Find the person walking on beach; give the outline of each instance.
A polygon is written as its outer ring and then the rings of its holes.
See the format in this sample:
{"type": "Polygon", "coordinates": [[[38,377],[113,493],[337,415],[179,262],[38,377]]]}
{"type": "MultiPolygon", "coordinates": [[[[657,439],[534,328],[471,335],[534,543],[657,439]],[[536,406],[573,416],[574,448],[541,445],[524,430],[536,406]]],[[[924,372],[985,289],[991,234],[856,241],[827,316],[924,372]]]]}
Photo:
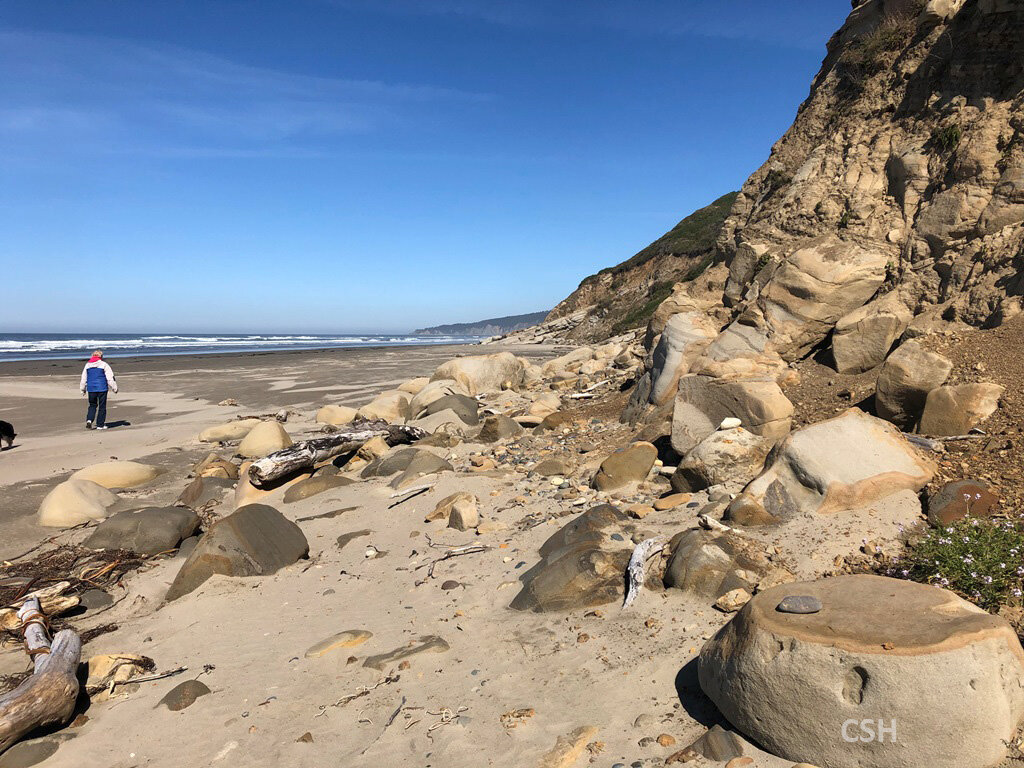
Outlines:
{"type": "Polygon", "coordinates": [[[118,388],[114,374],[111,368],[103,359],[103,350],[95,350],[83,370],[80,382],[80,389],[83,394],[87,394],[89,403],[87,412],[86,429],[108,429],[105,425],[106,415],[106,402],[109,389],[117,394],[118,388]]]}

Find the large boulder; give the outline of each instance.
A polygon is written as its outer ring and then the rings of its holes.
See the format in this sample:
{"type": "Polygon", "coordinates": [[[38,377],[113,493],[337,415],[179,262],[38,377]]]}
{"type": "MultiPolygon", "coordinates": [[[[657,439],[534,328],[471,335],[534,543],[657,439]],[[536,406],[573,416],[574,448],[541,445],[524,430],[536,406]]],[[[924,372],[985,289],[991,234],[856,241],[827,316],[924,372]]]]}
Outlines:
{"type": "Polygon", "coordinates": [[[686,454],[705,438],[714,432],[725,418],[739,418],[743,427],[753,433],[775,441],[789,433],[794,408],[773,378],[718,378],[697,374],[685,376],[680,380],[673,413],[671,442],[674,449],[681,454],[686,454]]]}
{"type": "Polygon", "coordinates": [[[634,483],[639,483],[646,479],[658,455],[657,448],[651,443],[639,441],[613,453],[603,461],[593,480],[593,487],[600,491],[612,491],[634,483]]]}
{"type": "Polygon", "coordinates": [[[671,554],[666,567],[664,582],[667,587],[681,589],[708,600],[713,601],[735,589],[743,589],[750,593],[755,592],[759,583],[773,570],[772,564],[766,557],[763,546],[749,541],[734,533],[717,533],[700,529],[694,529],[678,535],[671,541],[671,554]]]}
{"type": "Polygon", "coordinates": [[[1024,652],[1010,624],[937,587],[868,575],[856,575],[776,586],[757,595],[701,649],[698,674],[701,687],[731,724],[769,751],[789,761],[839,768],[988,768],[1000,763],[1024,713],[1024,652]],[[785,598],[799,597],[821,603],[817,613],[793,613],[778,609],[785,598]],[[860,725],[868,720],[876,738],[868,739],[860,725]],[[879,721],[889,730],[878,732],[879,721]]]}
{"type": "Polygon", "coordinates": [[[136,487],[150,482],[160,474],[161,470],[155,466],[131,461],[109,461],[88,466],[72,474],[71,478],[92,481],[108,489],[136,487]]]}
{"type": "Polygon", "coordinates": [[[238,448],[238,453],[242,456],[248,458],[261,458],[292,445],[293,441],[278,421],[264,421],[252,428],[242,441],[238,448]]]}
{"type": "Polygon", "coordinates": [[[752,433],[740,427],[713,432],[690,451],[681,461],[671,479],[673,489],[680,491],[698,491],[714,485],[724,485],[730,492],[738,491],[761,472],[766,458],[773,445],[771,440],[752,433]]]}
{"type": "Polygon", "coordinates": [[[774,345],[781,356],[788,361],[800,358],[825,339],[838,320],[868,301],[885,280],[887,263],[890,258],[885,252],[865,249],[855,243],[832,237],[822,237],[810,242],[790,255],[775,272],[761,291],[758,300],[758,307],[771,331],[774,345]]]}
{"type": "Polygon", "coordinates": [[[200,521],[195,512],[190,509],[179,507],[151,507],[136,511],[124,511],[113,515],[101,523],[85,541],[83,546],[99,550],[128,550],[149,556],[175,549],[182,540],[194,534],[199,527],[200,521]]]}
{"type": "Polygon", "coordinates": [[[939,436],[963,435],[992,415],[997,410],[1000,398],[1004,390],[1002,386],[991,383],[975,383],[952,386],[941,386],[929,392],[919,426],[919,432],[926,435],[939,436]]]}
{"type": "Polygon", "coordinates": [[[357,417],[357,410],[348,406],[338,405],[325,405],[319,409],[316,415],[316,422],[334,426],[342,426],[350,423],[357,417]]]}
{"type": "Polygon", "coordinates": [[[299,526],[289,520],[274,508],[261,504],[250,504],[219,520],[204,534],[177,574],[166,596],[169,602],[193,591],[211,577],[217,574],[234,577],[262,575],[272,573],[308,555],[308,543],[299,526]]]}
{"type": "Polygon", "coordinates": [[[200,442],[222,442],[240,440],[246,436],[255,426],[261,423],[260,419],[251,418],[237,420],[205,429],[197,436],[200,442]]]}
{"type": "Polygon", "coordinates": [[[455,380],[464,386],[467,394],[472,395],[509,389],[518,389],[523,385],[525,374],[525,366],[522,360],[508,351],[497,354],[456,358],[445,363],[437,368],[431,378],[433,380],[455,380]]]}
{"type": "Polygon", "coordinates": [[[411,417],[412,413],[411,402],[412,396],[405,392],[394,390],[381,393],[369,403],[359,408],[356,417],[370,420],[382,419],[391,423],[401,422],[411,417]]]}
{"type": "Polygon", "coordinates": [[[728,508],[729,519],[746,526],[779,522],[804,514],[821,514],[860,508],[902,490],[918,491],[930,481],[936,469],[933,463],[908,442],[892,424],[868,415],[853,407],[841,415],[794,432],[772,451],[767,469],[747,486],[728,508]]]}
{"type": "Polygon", "coordinates": [[[380,477],[386,477],[405,470],[418,454],[426,452],[422,449],[413,447],[401,447],[389,451],[383,455],[371,460],[369,464],[360,473],[361,478],[380,477]]]}
{"type": "Polygon", "coordinates": [[[836,370],[841,373],[860,373],[874,368],[882,363],[894,343],[906,329],[913,317],[912,313],[900,299],[897,293],[893,291],[857,309],[843,317],[836,323],[832,339],[832,349],[836,370]]]}
{"type": "Polygon", "coordinates": [[[541,561],[521,577],[523,587],[509,606],[516,610],[541,612],[570,610],[600,605],[621,600],[623,591],[623,575],[631,554],[631,548],[610,537],[628,517],[613,506],[605,504],[593,508],[582,514],[551,536],[540,548],[541,561]]]}
{"type": "Polygon", "coordinates": [[[583,363],[594,358],[594,350],[590,347],[583,346],[575,349],[563,355],[547,361],[542,365],[542,375],[549,378],[562,374],[578,372],[583,363]]]}
{"type": "Polygon", "coordinates": [[[479,405],[475,398],[460,394],[452,394],[441,397],[427,405],[419,417],[429,416],[447,410],[453,411],[465,424],[474,426],[479,423],[479,405]]]}
{"type": "Polygon", "coordinates": [[[415,484],[428,475],[438,474],[442,472],[454,470],[453,466],[446,460],[429,451],[419,450],[410,460],[402,472],[391,481],[390,486],[396,490],[401,490],[415,484]]]}
{"type": "Polygon", "coordinates": [[[413,397],[410,403],[410,412],[414,418],[420,414],[433,402],[443,397],[453,394],[469,395],[469,393],[463,385],[451,379],[444,379],[431,381],[413,397]]]}
{"type": "Polygon", "coordinates": [[[357,481],[343,475],[335,474],[319,474],[303,479],[287,488],[283,497],[283,503],[288,504],[303,500],[327,491],[333,490],[353,484],[357,481]]]}
{"type": "Polygon", "coordinates": [[[500,414],[487,417],[484,422],[477,439],[483,443],[492,443],[510,439],[523,434],[524,430],[516,421],[505,415],[500,414]]]}
{"type": "Polygon", "coordinates": [[[117,501],[117,496],[106,488],[92,481],[83,479],[69,479],[55,486],[44,498],[40,505],[38,513],[38,521],[41,526],[66,528],[105,518],[109,507],[113,506],[117,501]]]}
{"type": "Polygon", "coordinates": [[[875,409],[878,416],[894,423],[906,430],[913,428],[923,411],[928,393],[944,383],[952,370],[952,362],[939,354],[925,350],[920,344],[914,341],[907,341],[900,345],[886,360],[881,368],[876,382],[875,409]]]}
{"type": "Polygon", "coordinates": [[[658,405],[670,402],[675,395],[680,377],[689,371],[690,366],[716,334],[716,329],[704,314],[695,311],[676,314],[669,319],[652,354],[650,403],[658,405]]]}

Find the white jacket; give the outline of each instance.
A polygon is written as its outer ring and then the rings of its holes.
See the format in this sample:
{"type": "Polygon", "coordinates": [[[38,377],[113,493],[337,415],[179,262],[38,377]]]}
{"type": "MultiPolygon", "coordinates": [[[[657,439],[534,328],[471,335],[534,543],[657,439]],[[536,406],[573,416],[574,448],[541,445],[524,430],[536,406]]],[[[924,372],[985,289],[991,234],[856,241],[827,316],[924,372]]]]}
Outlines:
{"type": "Polygon", "coordinates": [[[80,383],[80,392],[86,393],[90,369],[98,369],[102,371],[105,377],[108,389],[116,394],[118,390],[117,383],[113,372],[110,366],[102,360],[87,363],[82,372],[80,383]]]}

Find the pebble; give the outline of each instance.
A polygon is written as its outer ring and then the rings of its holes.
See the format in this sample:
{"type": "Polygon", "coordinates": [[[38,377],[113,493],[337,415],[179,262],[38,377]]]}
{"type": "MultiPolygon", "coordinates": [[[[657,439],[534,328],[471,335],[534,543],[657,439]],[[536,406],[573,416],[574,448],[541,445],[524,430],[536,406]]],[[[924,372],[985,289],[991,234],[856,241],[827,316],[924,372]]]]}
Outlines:
{"type": "Polygon", "coordinates": [[[441,584],[441,589],[445,591],[453,590],[461,586],[460,582],[453,580],[447,580],[441,584]]]}
{"type": "Polygon", "coordinates": [[[691,494],[687,493],[674,493],[658,499],[654,501],[653,506],[654,510],[662,511],[672,509],[681,505],[687,503],[691,500],[691,494]]]}
{"type": "Polygon", "coordinates": [[[211,693],[210,689],[203,683],[197,680],[188,680],[179,684],[169,691],[157,704],[165,706],[172,711],[180,711],[190,706],[200,697],[211,693]]]}
{"type": "Polygon", "coordinates": [[[786,596],[776,607],[777,612],[795,614],[811,614],[816,613],[822,610],[822,603],[817,597],[800,595],[786,596]]]}

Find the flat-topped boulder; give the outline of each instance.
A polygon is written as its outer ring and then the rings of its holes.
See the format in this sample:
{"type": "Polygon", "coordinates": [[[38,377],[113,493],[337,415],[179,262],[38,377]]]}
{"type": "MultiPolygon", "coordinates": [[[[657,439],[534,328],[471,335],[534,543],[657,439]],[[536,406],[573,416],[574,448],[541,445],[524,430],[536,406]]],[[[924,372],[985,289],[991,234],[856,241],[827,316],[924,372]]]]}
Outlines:
{"type": "Polygon", "coordinates": [[[318,423],[336,426],[341,426],[346,425],[354,421],[357,416],[357,409],[348,406],[333,404],[322,406],[318,411],[315,418],[318,423]]]}
{"type": "Polygon", "coordinates": [[[92,481],[108,489],[119,488],[130,488],[147,484],[156,478],[162,472],[158,467],[133,461],[108,461],[92,465],[79,470],[72,474],[72,478],[92,481]]]}
{"type": "Polygon", "coordinates": [[[852,408],[839,416],[798,430],[785,439],[771,454],[768,467],[732,501],[727,517],[743,526],[780,522],[801,514],[824,514],[862,507],[902,490],[918,491],[930,481],[935,472],[935,465],[904,438],[892,424],[852,408]]]}
{"type": "Polygon", "coordinates": [[[525,376],[525,364],[511,352],[503,352],[498,354],[460,357],[450,360],[437,368],[431,378],[433,380],[455,380],[464,386],[470,396],[488,392],[495,392],[506,389],[519,389],[523,384],[525,376]]]}
{"type": "Polygon", "coordinates": [[[382,419],[390,423],[396,423],[401,422],[411,417],[412,413],[411,405],[412,397],[409,393],[397,390],[393,390],[380,393],[370,402],[360,407],[357,412],[357,417],[370,420],[382,419]]]}
{"type": "Polygon", "coordinates": [[[699,661],[699,684],[731,724],[771,752],[790,761],[839,768],[990,768],[1002,760],[1024,712],[1024,652],[1011,625],[941,588],[877,576],[859,575],[779,585],[758,594],[702,648],[699,661]],[[863,720],[895,729],[870,741],[859,740],[863,720]],[[786,601],[821,609],[803,614],[778,609],[786,601]]]}
{"type": "Polygon", "coordinates": [[[202,537],[177,574],[166,596],[166,601],[172,601],[195,590],[215,574],[236,577],[270,574],[308,555],[308,543],[300,528],[274,508],[261,504],[250,504],[215,522],[202,537]]]}

